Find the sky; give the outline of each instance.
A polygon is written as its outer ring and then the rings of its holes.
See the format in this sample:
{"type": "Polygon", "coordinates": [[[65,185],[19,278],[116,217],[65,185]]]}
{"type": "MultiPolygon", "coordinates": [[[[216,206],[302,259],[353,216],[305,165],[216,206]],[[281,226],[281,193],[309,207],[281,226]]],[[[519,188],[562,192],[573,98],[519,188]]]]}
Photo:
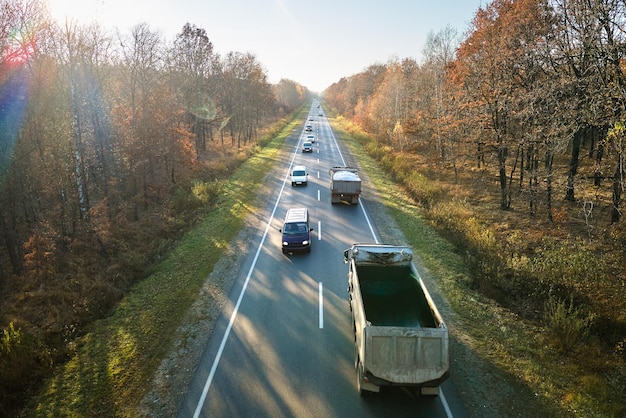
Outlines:
{"type": "Polygon", "coordinates": [[[320,92],[341,79],[363,71],[372,64],[383,64],[395,59],[412,58],[422,63],[422,53],[428,33],[436,33],[450,26],[461,36],[467,31],[479,7],[485,7],[489,2],[485,0],[215,0],[47,0],[52,16],[63,25],[66,19],[83,25],[97,21],[103,28],[128,33],[133,26],[146,22],[152,30],[160,32],[167,41],[172,41],[187,22],[205,30],[217,53],[223,56],[229,52],[252,53],[266,70],[269,83],[277,83],[282,79],[292,80],[315,92],[320,92]]]}

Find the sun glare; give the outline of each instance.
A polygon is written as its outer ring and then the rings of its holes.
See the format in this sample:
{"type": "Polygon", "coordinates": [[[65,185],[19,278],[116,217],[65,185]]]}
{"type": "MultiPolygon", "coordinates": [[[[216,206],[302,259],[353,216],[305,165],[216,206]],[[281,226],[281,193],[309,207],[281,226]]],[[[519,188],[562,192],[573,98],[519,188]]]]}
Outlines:
{"type": "Polygon", "coordinates": [[[63,23],[66,21],[74,21],[83,23],[87,23],[98,20],[98,14],[104,10],[105,2],[104,0],[47,0],[52,17],[59,23],[63,23]]]}
{"type": "Polygon", "coordinates": [[[134,1],[124,0],[47,0],[51,17],[62,26],[67,22],[83,25],[97,23],[104,28],[125,30],[143,21],[149,20],[152,25],[167,22],[171,15],[168,6],[174,7],[165,0],[134,1]]]}

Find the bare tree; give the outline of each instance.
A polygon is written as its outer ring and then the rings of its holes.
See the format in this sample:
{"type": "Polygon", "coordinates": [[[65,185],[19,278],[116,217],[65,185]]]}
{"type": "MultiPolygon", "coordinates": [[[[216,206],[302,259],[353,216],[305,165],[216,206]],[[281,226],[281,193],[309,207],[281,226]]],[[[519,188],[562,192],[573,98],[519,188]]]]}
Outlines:
{"type": "Polygon", "coordinates": [[[224,99],[225,111],[230,117],[229,126],[232,136],[237,138],[238,147],[251,141],[254,136],[261,117],[273,99],[273,92],[268,82],[265,70],[254,55],[247,53],[229,52],[222,61],[221,83],[224,90],[224,99]]]}
{"type": "Polygon", "coordinates": [[[217,109],[216,104],[217,98],[212,96],[214,91],[211,87],[211,80],[219,69],[219,56],[214,53],[212,44],[205,30],[194,25],[187,23],[176,37],[174,44],[170,51],[170,72],[178,79],[177,84],[181,90],[182,98],[190,120],[193,131],[196,137],[196,148],[199,153],[207,150],[207,134],[211,137],[211,124],[216,117],[217,109]]]}
{"type": "MultiPolygon", "coordinates": [[[[444,98],[445,92],[444,87],[447,77],[448,67],[455,57],[455,51],[459,43],[457,30],[450,26],[436,33],[430,32],[427,37],[423,53],[425,58],[424,70],[432,87],[432,94],[425,94],[430,100],[428,108],[431,109],[429,113],[434,116],[433,130],[439,156],[442,162],[446,160],[446,152],[444,144],[447,141],[451,154],[455,135],[452,131],[449,135],[445,135],[442,131],[445,117],[444,112],[444,98]]],[[[453,163],[456,168],[456,163],[453,158],[453,163]]]]}
{"type": "Polygon", "coordinates": [[[624,2],[620,0],[598,0],[586,1],[552,0],[551,4],[559,21],[558,29],[555,33],[552,58],[564,88],[571,92],[568,100],[571,104],[570,111],[561,116],[575,123],[575,130],[571,137],[571,149],[565,195],[566,200],[575,200],[575,177],[579,168],[581,145],[601,132],[606,132],[607,127],[612,126],[624,110],[624,76],[619,64],[624,58],[623,46],[626,39],[623,29],[626,19],[624,2]]]}
{"type": "Polygon", "coordinates": [[[20,206],[15,183],[11,178],[9,170],[16,151],[20,131],[27,112],[28,88],[28,79],[32,69],[32,62],[38,55],[39,43],[46,26],[44,8],[42,2],[37,0],[0,0],[0,83],[3,87],[0,91],[0,233],[14,272],[19,273],[23,271],[22,252],[20,237],[21,225],[20,206]]]}

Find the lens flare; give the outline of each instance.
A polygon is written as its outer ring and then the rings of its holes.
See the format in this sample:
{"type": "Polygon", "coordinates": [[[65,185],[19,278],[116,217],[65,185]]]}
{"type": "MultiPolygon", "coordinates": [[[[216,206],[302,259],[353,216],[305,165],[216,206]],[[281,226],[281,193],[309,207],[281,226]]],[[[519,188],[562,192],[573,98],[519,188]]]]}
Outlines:
{"type": "Polygon", "coordinates": [[[0,59],[0,178],[4,174],[9,164],[22,122],[27,104],[29,88],[28,78],[25,71],[25,66],[35,52],[36,41],[32,31],[24,27],[12,32],[5,47],[1,52],[0,59]]]}

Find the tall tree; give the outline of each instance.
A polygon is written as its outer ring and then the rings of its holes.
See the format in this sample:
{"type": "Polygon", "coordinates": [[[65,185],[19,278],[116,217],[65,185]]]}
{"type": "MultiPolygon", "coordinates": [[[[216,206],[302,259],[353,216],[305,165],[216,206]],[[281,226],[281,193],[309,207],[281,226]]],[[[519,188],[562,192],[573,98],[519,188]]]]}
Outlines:
{"type": "Polygon", "coordinates": [[[459,48],[457,58],[454,64],[455,83],[463,88],[460,91],[464,97],[459,100],[467,104],[471,117],[467,122],[481,128],[477,132],[476,142],[481,148],[476,151],[481,153],[483,145],[495,154],[498,167],[498,174],[500,186],[500,209],[508,209],[511,204],[511,193],[507,175],[507,164],[512,135],[510,120],[513,89],[510,71],[514,58],[506,44],[508,28],[505,24],[511,21],[505,17],[514,4],[513,0],[495,0],[484,9],[479,9],[473,21],[472,32],[459,48]]]}
{"type": "Polygon", "coordinates": [[[309,91],[303,86],[294,81],[286,79],[281,79],[278,84],[274,86],[274,93],[278,102],[286,107],[286,111],[289,112],[296,109],[303,104],[309,97],[309,91]]]}
{"type": "MultiPolygon", "coordinates": [[[[449,67],[455,57],[455,51],[458,45],[458,33],[453,27],[449,26],[436,33],[430,32],[427,37],[423,53],[425,58],[423,72],[431,87],[431,91],[426,93],[427,102],[425,107],[429,110],[428,114],[432,116],[431,128],[440,159],[445,162],[446,156],[446,148],[444,144],[448,142],[451,153],[456,135],[455,129],[446,129],[446,125],[452,128],[451,124],[454,119],[443,113],[447,109],[451,111],[451,107],[444,106],[444,101],[449,98],[444,88],[445,82],[448,76],[449,67]]],[[[456,163],[453,159],[453,164],[456,168],[456,163]]]]}
{"type": "Polygon", "coordinates": [[[227,112],[230,117],[229,125],[233,139],[236,135],[238,147],[250,141],[255,135],[257,125],[264,110],[273,101],[273,92],[268,82],[265,70],[257,60],[255,56],[249,53],[230,52],[224,58],[222,64],[222,85],[228,92],[226,100],[227,112]]]}
{"type": "Polygon", "coordinates": [[[207,150],[207,135],[211,136],[211,124],[215,117],[217,110],[211,87],[210,80],[217,72],[219,56],[214,51],[213,45],[205,30],[194,25],[187,23],[176,37],[174,44],[170,52],[170,60],[171,72],[179,77],[177,84],[181,90],[182,96],[196,139],[196,150],[201,153],[207,150]]]}
{"type": "Polygon", "coordinates": [[[71,137],[76,194],[78,198],[79,211],[82,219],[86,220],[89,216],[92,200],[97,201],[106,196],[108,184],[115,164],[112,146],[112,135],[109,117],[110,111],[110,103],[107,99],[106,85],[112,60],[111,38],[96,25],[82,27],[70,22],[59,33],[56,54],[59,63],[64,70],[62,84],[66,86],[72,124],[71,137]]]}
{"type": "Polygon", "coordinates": [[[551,4],[559,21],[558,29],[555,33],[552,59],[564,89],[570,91],[571,110],[561,116],[572,124],[570,160],[565,195],[566,200],[575,200],[575,179],[578,169],[582,143],[605,131],[617,121],[624,110],[624,75],[620,66],[624,56],[624,45],[626,38],[623,28],[626,21],[625,6],[623,0],[592,0],[588,1],[552,0],[551,4]]]}
{"type": "MultiPolygon", "coordinates": [[[[22,252],[20,239],[21,223],[19,200],[16,194],[15,183],[11,180],[9,170],[13,160],[20,133],[27,115],[28,100],[31,88],[30,77],[31,66],[38,54],[40,39],[44,39],[45,21],[43,4],[37,0],[0,0],[0,233],[14,272],[19,273],[23,271],[22,252]]],[[[4,275],[0,274],[0,284],[4,275]]]]}

